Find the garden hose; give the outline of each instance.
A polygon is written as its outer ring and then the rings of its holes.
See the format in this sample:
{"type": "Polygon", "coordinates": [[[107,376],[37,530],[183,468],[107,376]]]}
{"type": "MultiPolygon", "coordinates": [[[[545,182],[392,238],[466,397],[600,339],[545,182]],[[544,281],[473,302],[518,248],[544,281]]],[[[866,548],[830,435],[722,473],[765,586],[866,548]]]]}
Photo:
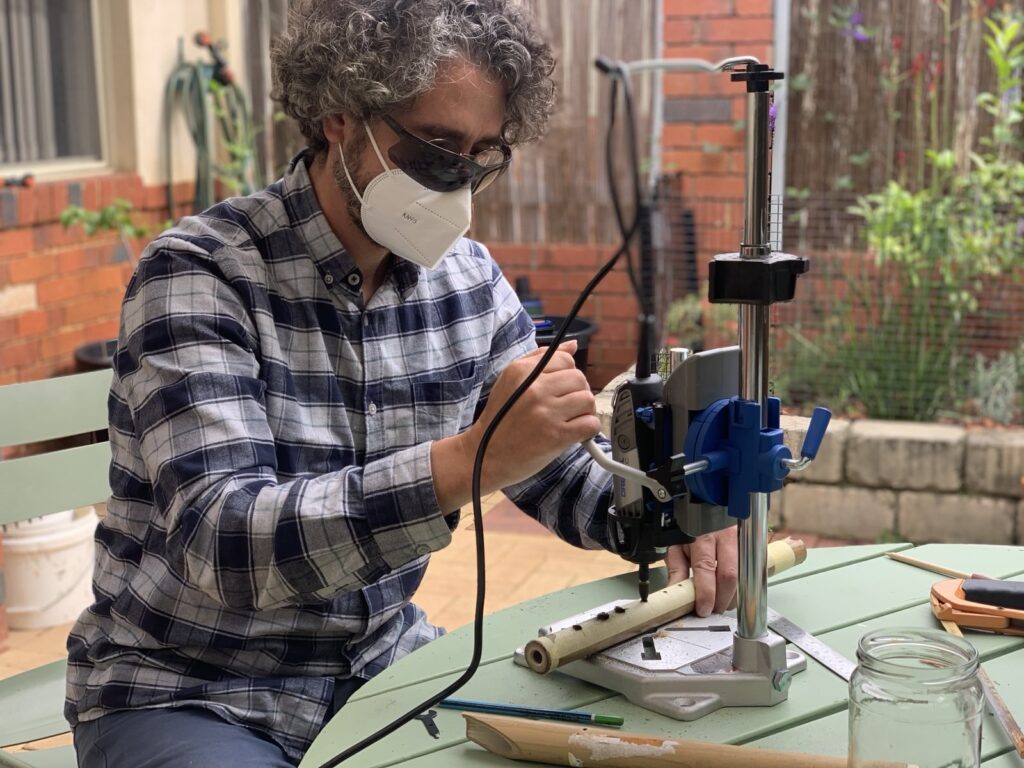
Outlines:
{"type": "Polygon", "coordinates": [[[195,195],[193,201],[193,212],[203,211],[215,203],[215,181],[220,180],[235,194],[249,194],[264,185],[255,161],[254,132],[251,114],[245,95],[235,82],[218,49],[205,33],[196,33],[195,43],[207,48],[214,60],[213,64],[184,61],[179,43],[179,61],[166,82],[164,102],[164,152],[167,206],[170,218],[174,218],[175,204],[173,187],[172,126],[176,105],[181,105],[186,126],[196,151],[195,195]],[[227,152],[228,164],[221,166],[214,162],[214,131],[218,131],[219,144],[227,152]]]}

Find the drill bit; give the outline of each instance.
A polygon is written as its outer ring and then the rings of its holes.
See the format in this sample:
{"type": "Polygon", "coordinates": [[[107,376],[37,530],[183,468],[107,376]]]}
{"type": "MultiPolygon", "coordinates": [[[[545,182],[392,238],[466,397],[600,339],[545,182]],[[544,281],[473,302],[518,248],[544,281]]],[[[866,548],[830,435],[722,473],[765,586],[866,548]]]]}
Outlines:
{"type": "Polygon", "coordinates": [[[641,602],[647,602],[650,588],[649,575],[649,564],[645,562],[639,563],[638,574],[638,578],[639,594],[641,602]]]}

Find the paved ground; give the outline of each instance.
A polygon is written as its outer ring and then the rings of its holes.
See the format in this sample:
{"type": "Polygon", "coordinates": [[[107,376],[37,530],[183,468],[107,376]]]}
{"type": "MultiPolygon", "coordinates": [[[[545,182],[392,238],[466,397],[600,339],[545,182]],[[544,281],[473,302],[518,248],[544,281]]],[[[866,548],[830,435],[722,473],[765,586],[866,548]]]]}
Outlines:
{"type": "MultiPolygon", "coordinates": [[[[487,594],[486,611],[490,613],[530,598],[578,584],[631,570],[635,567],[606,551],[585,551],[567,545],[517,509],[499,493],[486,498],[483,504],[486,538],[487,594]]],[[[476,580],[475,547],[471,510],[466,508],[451,546],[433,556],[427,575],[416,597],[416,602],[424,608],[433,622],[451,630],[472,620],[476,580]]],[[[69,624],[45,630],[12,632],[6,642],[0,642],[0,678],[63,657],[69,624]]],[[[793,535],[804,540],[808,547],[844,545],[852,542],[826,539],[813,535],[779,531],[776,536],[793,535]]]]}

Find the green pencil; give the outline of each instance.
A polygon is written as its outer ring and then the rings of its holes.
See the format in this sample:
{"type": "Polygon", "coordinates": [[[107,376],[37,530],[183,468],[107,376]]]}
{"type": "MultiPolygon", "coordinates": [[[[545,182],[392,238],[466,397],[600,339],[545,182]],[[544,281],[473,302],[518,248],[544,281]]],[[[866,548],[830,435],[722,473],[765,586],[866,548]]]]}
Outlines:
{"type": "Polygon", "coordinates": [[[612,726],[621,726],[624,722],[624,717],[609,715],[603,715],[587,712],[502,704],[472,700],[448,698],[439,702],[438,706],[445,708],[485,713],[532,718],[548,719],[566,722],[589,723],[612,726]]]}

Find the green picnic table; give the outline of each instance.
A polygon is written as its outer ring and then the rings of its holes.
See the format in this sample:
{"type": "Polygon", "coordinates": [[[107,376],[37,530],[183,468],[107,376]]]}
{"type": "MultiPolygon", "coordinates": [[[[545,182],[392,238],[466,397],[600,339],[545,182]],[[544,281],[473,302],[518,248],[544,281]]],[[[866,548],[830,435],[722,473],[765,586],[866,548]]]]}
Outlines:
{"type": "MultiPolygon", "coordinates": [[[[669,737],[842,756],[847,750],[847,684],[809,656],[807,670],[794,676],[787,700],[775,706],[723,708],[699,720],[684,723],[637,707],[618,694],[557,672],[542,676],[513,663],[512,655],[544,625],[610,601],[635,596],[635,575],[625,574],[552,593],[497,612],[486,618],[483,660],[473,679],[457,693],[458,697],[536,706],[586,710],[625,717],[625,730],[669,737]]],[[[887,544],[809,550],[806,562],[769,580],[769,606],[853,660],[859,638],[872,629],[890,626],[940,627],[930,611],[930,585],[944,577],[884,557],[887,551],[906,551],[914,557],[957,570],[1005,578],[1024,578],[1024,547],[989,545],[887,544]]],[[[471,654],[472,626],[465,626],[414,652],[364,686],[323,730],[300,765],[314,768],[442,688],[462,672],[471,654]]],[[[399,765],[420,768],[498,767],[515,763],[490,754],[466,739],[464,722],[458,710],[438,709],[435,721],[441,738],[431,738],[422,722],[413,721],[344,763],[348,768],[382,768],[399,765]]],[[[973,643],[1017,721],[1024,721],[1024,638],[966,631],[965,636],[973,643]]],[[[1020,768],[1024,766],[990,712],[983,723],[982,759],[986,768],[1020,768]]]]}

